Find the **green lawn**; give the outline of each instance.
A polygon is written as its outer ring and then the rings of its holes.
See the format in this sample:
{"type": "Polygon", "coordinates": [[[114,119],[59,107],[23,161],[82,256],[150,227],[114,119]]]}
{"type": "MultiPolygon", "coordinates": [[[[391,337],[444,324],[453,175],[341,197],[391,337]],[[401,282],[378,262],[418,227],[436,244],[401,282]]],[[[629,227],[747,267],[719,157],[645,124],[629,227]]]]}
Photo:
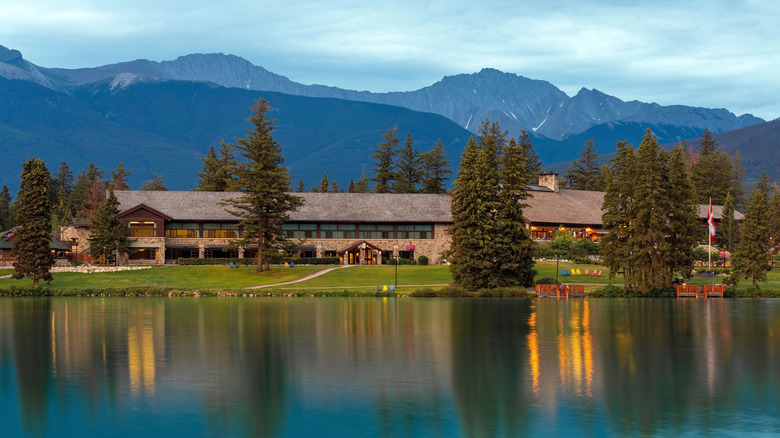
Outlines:
{"type": "MultiPolygon", "coordinates": [[[[368,290],[376,290],[376,285],[395,285],[396,266],[382,265],[384,266],[359,266],[334,270],[322,276],[306,281],[287,286],[294,289],[317,288],[331,288],[364,287],[368,290]]],[[[436,285],[449,284],[452,280],[448,266],[420,266],[400,265],[397,269],[398,287],[410,285],[436,285]]]]}
{"type": "MultiPolygon", "coordinates": [[[[292,268],[274,267],[270,272],[256,273],[255,266],[234,268],[226,266],[169,266],[142,270],[87,274],[79,273],[53,273],[54,279],[51,284],[51,288],[64,289],[100,288],[141,287],[146,286],[169,287],[191,290],[235,290],[250,286],[289,281],[326,268],[322,266],[303,266],[292,268]]],[[[32,281],[28,279],[17,280],[11,279],[0,279],[0,288],[11,286],[32,286],[32,281]]]]}

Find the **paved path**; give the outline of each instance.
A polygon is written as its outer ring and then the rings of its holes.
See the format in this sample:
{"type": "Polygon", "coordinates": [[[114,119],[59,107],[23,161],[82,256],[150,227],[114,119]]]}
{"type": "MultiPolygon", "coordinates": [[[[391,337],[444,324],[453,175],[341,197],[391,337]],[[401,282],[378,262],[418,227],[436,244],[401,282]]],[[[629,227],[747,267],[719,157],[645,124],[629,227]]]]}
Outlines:
{"type": "Polygon", "coordinates": [[[351,267],[357,265],[343,265],[335,267],[326,269],[309,274],[294,280],[283,282],[268,284],[246,287],[243,289],[258,289],[271,287],[292,284],[301,282],[306,281],[310,279],[315,278],[337,269],[342,269],[351,267]]]}

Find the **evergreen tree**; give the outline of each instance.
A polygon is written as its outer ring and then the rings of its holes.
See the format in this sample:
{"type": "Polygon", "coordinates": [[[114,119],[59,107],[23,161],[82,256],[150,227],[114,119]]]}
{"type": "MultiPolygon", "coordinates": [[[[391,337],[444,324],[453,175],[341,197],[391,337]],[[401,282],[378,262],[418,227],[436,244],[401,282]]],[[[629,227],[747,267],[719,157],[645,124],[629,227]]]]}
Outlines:
{"type": "Polygon", "coordinates": [[[718,237],[723,247],[728,251],[732,252],[737,249],[739,236],[738,223],[734,216],[736,209],[735,201],[730,192],[728,192],[723,206],[721,224],[718,237]]]}
{"type": "Polygon", "coordinates": [[[371,191],[369,185],[369,179],[366,175],[364,168],[361,172],[361,176],[355,185],[355,193],[370,193],[371,191]]]}
{"type": "Polygon", "coordinates": [[[119,265],[122,255],[130,251],[130,241],[123,223],[118,217],[120,212],[119,207],[119,203],[114,193],[113,187],[109,186],[108,196],[106,200],[100,207],[92,222],[91,234],[89,238],[90,246],[90,255],[96,259],[103,258],[107,265],[111,255],[114,254],[116,264],[119,265]]]}
{"type": "Polygon", "coordinates": [[[331,183],[331,189],[330,191],[334,193],[343,193],[344,191],[343,189],[339,187],[338,183],[336,180],[332,180],[331,183]]]}
{"type": "Polygon", "coordinates": [[[49,197],[53,212],[53,218],[56,218],[57,222],[63,223],[68,221],[73,217],[72,200],[72,196],[74,188],[73,174],[66,162],[62,161],[59,166],[58,173],[52,176],[49,197]]]}
{"type": "Polygon", "coordinates": [[[597,150],[593,143],[593,138],[585,142],[585,149],[579,155],[580,157],[572,162],[572,166],[568,171],[565,177],[568,183],[568,188],[578,190],[597,190],[599,191],[604,189],[604,185],[601,179],[601,170],[598,162],[597,150]]]}
{"type": "Polygon", "coordinates": [[[727,192],[734,190],[734,173],[732,167],[732,162],[728,155],[720,148],[710,134],[706,129],[699,142],[699,149],[696,156],[696,162],[691,169],[691,177],[698,199],[698,204],[708,204],[711,198],[713,204],[723,205],[727,192]]]}
{"type": "Polygon", "coordinates": [[[375,161],[374,168],[374,175],[372,179],[376,184],[374,189],[376,193],[389,193],[393,187],[396,180],[396,172],[395,159],[399,145],[399,141],[396,136],[397,132],[397,128],[393,128],[382,135],[384,142],[380,142],[372,157],[375,161]]]}
{"type": "Polygon", "coordinates": [[[633,270],[629,260],[633,250],[631,246],[631,224],[635,217],[635,200],[633,187],[636,179],[636,159],[633,146],[622,141],[617,143],[616,151],[610,161],[611,167],[607,173],[605,193],[602,208],[603,212],[602,219],[603,226],[609,231],[603,238],[600,250],[603,262],[610,269],[610,278],[614,278],[616,273],[623,272],[624,288],[633,285],[633,270]]]}
{"type": "Polygon", "coordinates": [[[526,166],[529,184],[537,184],[539,175],[541,171],[541,162],[535,150],[530,137],[527,132],[528,131],[522,130],[517,142],[519,147],[521,148],[526,159],[526,166]]]}
{"type": "Polygon", "coordinates": [[[349,183],[347,192],[350,193],[356,193],[356,186],[354,181],[355,180],[351,178],[349,183]]]}
{"type": "Polygon", "coordinates": [[[201,191],[224,191],[225,185],[224,179],[222,177],[222,169],[220,161],[213,146],[210,146],[206,157],[201,158],[204,163],[201,171],[198,172],[199,182],[196,190],[201,191]]]}
{"type": "Polygon", "coordinates": [[[296,192],[300,193],[305,191],[305,185],[302,179],[303,178],[300,178],[296,190],[296,192]]]}
{"type": "Polygon", "coordinates": [[[75,213],[78,212],[78,218],[84,219],[83,212],[85,204],[87,203],[93,188],[95,181],[103,176],[103,171],[90,162],[86,171],[83,171],[77,175],[73,191],[70,197],[70,210],[75,213]]]}
{"type": "Polygon", "coordinates": [[[522,150],[512,138],[501,154],[499,202],[496,221],[496,250],[497,286],[523,286],[528,287],[533,285],[535,273],[533,255],[534,244],[531,239],[523,214],[523,209],[528,206],[522,202],[528,198],[528,177],[525,157],[522,150]]]}
{"type": "Polygon", "coordinates": [[[105,184],[100,176],[97,176],[92,185],[89,196],[83,206],[81,211],[80,216],[89,221],[91,221],[97,213],[99,207],[105,202],[105,184]]]}
{"type": "Polygon", "coordinates": [[[676,271],[689,278],[694,263],[693,250],[699,237],[700,229],[698,221],[698,206],[695,201],[695,196],[690,178],[686,168],[685,152],[684,145],[680,145],[672,150],[671,157],[669,161],[669,175],[668,194],[669,204],[667,212],[667,219],[669,223],[669,233],[667,237],[669,244],[670,258],[669,275],[673,277],[676,271]]]}
{"type": "Polygon", "coordinates": [[[271,136],[275,121],[267,118],[266,114],[271,108],[265,99],[258,99],[252,109],[253,115],[246,120],[252,124],[253,130],[246,129],[246,138],[236,138],[237,143],[232,145],[244,159],[236,168],[236,184],[241,195],[226,201],[226,210],[241,218],[243,233],[242,239],[234,242],[235,245],[248,245],[256,242],[258,249],[257,271],[270,270],[269,255],[273,250],[277,250],[285,242],[281,228],[282,224],[288,219],[288,212],[296,210],[303,203],[303,199],[286,192],[291,183],[287,168],[282,166],[284,159],[281,153],[281,146],[271,136]]]}
{"type": "Polygon", "coordinates": [[[7,186],[4,184],[0,190],[0,231],[5,231],[14,227],[15,221],[14,212],[12,206],[12,197],[7,186]]]}
{"type": "MultiPolygon", "coordinates": [[[[502,284],[498,262],[498,257],[504,256],[507,252],[501,252],[497,240],[501,238],[498,234],[497,213],[501,207],[499,196],[499,154],[506,143],[506,132],[501,132],[498,123],[491,124],[486,120],[480,128],[480,143],[470,139],[462,156],[461,165],[453,187],[451,209],[453,218],[452,233],[452,263],[450,267],[453,277],[454,283],[471,290],[489,287],[496,287],[502,284]]],[[[504,233],[508,228],[508,223],[499,230],[504,233]]]]}
{"type": "Polygon", "coordinates": [[[155,173],[153,173],[153,179],[145,181],[143,185],[141,186],[140,191],[169,191],[165,186],[163,181],[162,176],[155,173]]]}
{"type": "Polygon", "coordinates": [[[762,173],[746,208],[742,231],[737,253],[733,260],[736,271],[745,278],[752,278],[752,287],[758,289],[758,281],[765,282],[767,278],[767,272],[770,268],[771,257],[769,250],[771,233],[769,207],[769,195],[768,178],[765,173],[762,173]]]}
{"type": "Polygon", "coordinates": [[[635,219],[629,226],[633,250],[629,258],[632,265],[636,287],[643,292],[668,286],[672,279],[669,268],[671,264],[671,250],[668,238],[671,232],[666,215],[669,206],[666,164],[663,151],[648,128],[642,142],[637,150],[637,182],[634,187],[635,195],[635,219]]]}
{"type": "Polygon", "coordinates": [[[320,192],[323,193],[327,193],[329,189],[329,182],[327,177],[327,173],[325,173],[320,183],[320,192]]]}
{"type": "Polygon", "coordinates": [[[132,173],[127,170],[121,162],[120,162],[115,170],[110,172],[111,178],[108,183],[115,190],[131,190],[127,182],[127,177],[132,173]]]}
{"type": "Polygon", "coordinates": [[[234,170],[237,164],[235,154],[223,139],[220,143],[219,155],[211,145],[206,157],[201,158],[204,162],[202,170],[198,172],[199,180],[197,191],[228,191],[234,189],[233,184],[235,179],[234,174],[234,170]]]}
{"type": "Polygon", "coordinates": [[[20,189],[17,195],[16,214],[17,227],[14,232],[14,238],[12,246],[12,254],[17,260],[14,264],[14,278],[30,277],[33,281],[34,287],[38,287],[41,279],[51,282],[52,276],[50,269],[54,263],[54,256],[50,250],[51,239],[51,227],[50,223],[51,215],[47,191],[50,175],[43,161],[39,159],[31,158],[24,163],[21,178],[20,189]]]}
{"type": "Polygon", "coordinates": [[[414,146],[414,142],[410,134],[407,134],[406,140],[403,147],[398,151],[398,161],[396,175],[396,180],[393,186],[395,193],[417,193],[422,179],[422,171],[421,167],[422,163],[419,152],[414,146]]]}
{"type": "Polygon", "coordinates": [[[447,194],[446,182],[449,178],[447,175],[451,174],[450,165],[446,151],[438,139],[435,146],[432,150],[421,155],[423,166],[422,193],[437,194],[447,194]]]}

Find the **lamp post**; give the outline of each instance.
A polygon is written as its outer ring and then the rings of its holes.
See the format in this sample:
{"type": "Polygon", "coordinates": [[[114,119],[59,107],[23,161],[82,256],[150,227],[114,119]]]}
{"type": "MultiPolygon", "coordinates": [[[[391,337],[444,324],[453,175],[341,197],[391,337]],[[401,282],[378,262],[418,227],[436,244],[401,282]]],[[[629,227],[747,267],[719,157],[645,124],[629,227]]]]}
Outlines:
{"type": "Polygon", "coordinates": [[[396,263],[395,264],[395,279],[394,286],[396,290],[397,288],[398,266],[399,262],[399,253],[397,249],[394,249],[393,257],[394,257],[396,263]]]}

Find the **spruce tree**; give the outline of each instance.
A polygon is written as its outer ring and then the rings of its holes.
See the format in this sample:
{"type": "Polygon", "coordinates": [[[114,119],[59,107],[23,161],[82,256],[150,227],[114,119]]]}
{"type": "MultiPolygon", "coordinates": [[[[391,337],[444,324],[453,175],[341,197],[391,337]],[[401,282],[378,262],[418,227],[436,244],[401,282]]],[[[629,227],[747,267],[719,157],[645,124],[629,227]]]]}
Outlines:
{"type": "Polygon", "coordinates": [[[97,259],[103,258],[107,265],[111,254],[115,255],[115,263],[119,265],[122,255],[128,253],[130,249],[130,241],[123,223],[118,217],[120,212],[119,207],[119,202],[114,193],[113,187],[109,186],[108,194],[106,200],[99,208],[97,213],[93,219],[89,240],[90,244],[90,255],[97,259]]]}
{"type": "Polygon", "coordinates": [[[523,130],[517,141],[519,147],[521,148],[526,159],[526,166],[529,184],[536,184],[538,181],[538,177],[541,170],[541,163],[530,138],[527,131],[523,130]]]}
{"type": "Polygon", "coordinates": [[[374,175],[372,179],[376,184],[374,189],[376,193],[387,193],[391,192],[396,180],[396,167],[395,160],[398,148],[400,143],[396,136],[397,132],[397,128],[393,128],[381,136],[386,141],[378,143],[377,148],[372,156],[374,159],[374,175]]]}
{"type": "Polygon", "coordinates": [[[736,208],[735,201],[730,192],[727,195],[723,206],[721,223],[718,238],[725,250],[732,252],[737,249],[739,236],[738,223],[734,215],[736,208]]]}
{"type": "Polygon", "coordinates": [[[320,192],[323,193],[327,193],[329,190],[329,182],[327,177],[327,173],[325,173],[320,183],[320,192]]]}
{"type": "Polygon", "coordinates": [[[528,197],[528,177],[525,157],[522,150],[512,138],[501,154],[499,203],[496,220],[496,257],[497,279],[496,286],[533,286],[535,273],[533,253],[534,244],[531,238],[523,214],[523,209],[528,206],[524,202],[528,197]]]}
{"type": "Polygon", "coordinates": [[[85,219],[83,215],[84,207],[88,200],[93,189],[94,183],[98,178],[102,179],[103,171],[90,162],[86,171],[83,171],[77,175],[74,187],[70,197],[70,209],[75,213],[79,219],[85,219]]]}
{"type": "Polygon", "coordinates": [[[481,288],[496,287],[501,284],[500,270],[497,266],[499,256],[506,255],[500,251],[497,240],[501,239],[497,230],[497,213],[501,207],[499,196],[499,155],[506,143],[506,132],[501,132],[498,123],[491,124],[487,119],[480,128],[479,144],[471,138],[462,156],[461,165],[452,192],[451,210],[453,219],[452,232],[452,247],[453,255],[450,267],[455,283],[470,290],[475,290],[481,288]]]}
{"type": "Polygon", "coordinates": [[[369,184],[369,179],[366,175],[364,168],[361,172],[361,175],[359,179],[355,184],[355,193],[370,193],[371,191],[369,184]]]}
{"type": "Polygon", "coordinates": [[[302,179],[303,178],[300,178],[296,189],[296,192],[300,193],[305,191],[305,185],[302,179]]]}
{"type": "Polygon", "coordinates": [[[667,218],[669,222],[669,232],[668,236],[670,256],[670,276],[679,271],[684,277],[689,277],[694,265],[693,250],[699,237],[700,229],[698,221],[698,207],[690,178],[686,168],[684,145],[680,145],[672,150],[669,162],[669,172],[668,195],[669,204],[667,212],[667,218]]]}
{"type": "Polygon", "coordinates": [[[738,250],[733,260],[735,269],[740,275],[751,279],[753,288],[757,289],[759,280],[764,283],[767,279],[767,272],[770,268],[771,257],[769,251],[771,232],[770,222],[768,177],[763,171],[747,205],[738,250]]]}
{"type": "Polygon", "coordinates": [[[350,193],[356,193],[356,186],[354,181],[355,180],[351,178],[349,183],[347,192],[350,193]]]}
{"type": "Polygon", "coordinates": [[[98,210],[105,200],[105,184],[100,176],[97,176],[92,185],[89,196],[83,206],[80,215],[82,217],[87,221],[91,221],[97,213],[98,210]]]}
{"type": "Polygon", "coordinates": [[[51,282],[52,278],[50,270],[54,263],[54,256],[50,248],[52,238],[50,221],[51,215],[47,189],[50,175],[43,161],[35,158],[31,158],[23,164],[21,176],[20,190],[17,195],[16,212],[17,227],[14,231],[14,238],[12,246],[12,254],[17,260],[14,264],[14,278],[32,277],[34,287],[38,287],[41,279],[51,282]]]}
{"type": "Polygon", "coordinates": [[[198,186],[196,190],[201,191],[224,191],[225,187],[225,182],[222,176],[222,166],[220,161],[213,146],[210,146],[206,157],[202,157],[201,159],[204,163],[201,171],[198,172],[198,186]]]}
{"type": "Polygon", "coordinates": [[[414,146],[414,142],[410,134],[407,134],[406,140],[403,147],[400,148],[397,155],[398,159],[396,175],[396,180],[393,186],[394,193],[417,193],[422,179],[421,159],[418,151],[414,146]]]}
{"type": "Polygon", "coordinates": [[[698,204],[708,204],[711,198],[713,204],[722,205],[728,192],[734,190],[734,173],[732,160],[718,145],[706,128],[700,140],[695,163],[691,169],[691,177],[698,199],[698,204]]]}
{"type": "Polygon", "coordinates": [[[633,188],[636,180],[636,159],[633,146],[622,141],[617,143],[616,151],[610,161],[611,166],[607,173],[605,193],[602,208],[603,212],[602,219],[603,226],[608,230],[601,243],[600,250],[603,262],[609,269],[611,278],[615,277],[616,273],[623,272],[624,287],[633,286],[633,270],[629,260],[633,250],[631,246],[631,224],[635,217],[635,200],[633,188]]]}
{"type": "Polygon", "coordinates": [[[446,152],[440,141],[441,140],[437,140],[436,144],[432,150],[421,155],[423,171],[422,184],[422,193],[437,194],[443,194],[447,193],[446,186],[446,182],[449,178],[447,175],[451,174],[450,165],[446,152]]]}
{"type": "Polygon", "coordinates": [[[232,145],[243,159],[236,167],[236,184],[241,195],[226,201],[226,210],[242,219],[243,237],[233,244],[245,246],[256,242],[258,249],[257,272],[271,269],[268,256],[285,242],[281,228],[282,224],[288,219],[288,212],[296,210],[303,203],[303,199],[286,192],[291,183],[287,168],[282,166],[284,159],[281,153],[282,148],[274,139],[271,134],[275,120],[271,120],[265,115],[271,108],[266,100],[258,99],[252,109],[253,115],[246,120],[254,127],[246,130],[246,138],[236,138],[236,143],[232,145]]]}
{"type": "Polygon", "coordinates": [[[669,207],[666,165],[663,152],[658,144],[655,136],[648,129],[637,151],[637,177],[635,187],[635,220],[629,224],[632,252],[629,258],[638,290],[646,292],[668,286],[672,279],[668,268],[671,264],[670,256],[671,250],[668,238],[671,230],[666,216],[669,207]]]}
{"type": "Polygon", "coordinates": [[[155,173],[153,173],[153,179],[145,181],[143,185],[141,186],[140,191],[169,191],[165,186],[163,181],[162,176],[155,173]]]}
{"type": "Polygon", "coordinates": [[[126,169],[122,163],[119,163],[114,171],[110,171],[111,178],[108,183],[115,190],[131,190],[127,182],[127,177],[132,173],[126,169]]]}
{"type": "Polygon", "coordinates": [[[597,151],[592,138],[585,142],[585,149],[579,155],[580,157],[572,162],[572,166],[568,171],[565,177],[568,183],[568,188],[578,190],[604,190],[604,185],[601,179],[601,170],[598,161],[597,151]]]}
{"type": "Polygon", "coordinates": [[[11,229],[15,224],[15,219],[12,204],[12,199],[9,188],[4,184],[0,190],[0,231],[5,231],[11,229]]]}

